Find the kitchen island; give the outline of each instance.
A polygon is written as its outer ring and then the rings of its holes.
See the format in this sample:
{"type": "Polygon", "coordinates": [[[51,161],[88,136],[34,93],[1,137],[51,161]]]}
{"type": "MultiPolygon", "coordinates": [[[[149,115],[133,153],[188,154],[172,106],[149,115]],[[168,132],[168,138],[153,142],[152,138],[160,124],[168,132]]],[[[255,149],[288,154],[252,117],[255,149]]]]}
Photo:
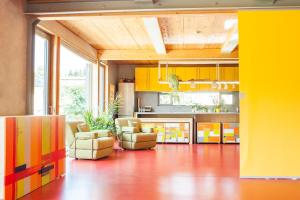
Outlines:
{"type": "MultiPolygon", "coordinates": [[[[223,140],[223,143],[239,143],[238,127],[239,119],[239,113],[235,112],[136,112],[134,116],[140,118],[144,122],[153,122],[151,126],[156,126],[157,124],[161,127],[166,126],[165,124],[172,121],[176,120],[181,123],[185,123],[184,120],[191,120],[192,122],[191,128],[188,129],[194,133],[189,137],[189,143],[221,143],[223,140]],[[224,128],[228,128],[225,131],[224,128]]],[[[165,128],[160,130],[166,132],[165,128]]],[[[175,142],[175,139],[169,141],[175,142]]],[[[177,143],[180,143],[177,139],[177,143]]],[[[177,132],[180,130],[176,130],[177,132]]],[[[158,131],[158,129],[155,130],[158,131]]]]}

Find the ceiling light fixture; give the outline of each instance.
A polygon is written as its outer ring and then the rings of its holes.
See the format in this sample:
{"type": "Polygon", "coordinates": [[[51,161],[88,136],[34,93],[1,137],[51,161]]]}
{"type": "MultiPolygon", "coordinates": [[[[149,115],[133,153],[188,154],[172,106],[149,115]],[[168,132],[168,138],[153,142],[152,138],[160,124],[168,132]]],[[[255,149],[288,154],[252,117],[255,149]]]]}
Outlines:
{"type": "Polygon", "coordinates": [[[194,89],[195,87],[196,89],[196,85],[194,81],[191,81],[190,84],[190,88],[194,89]]]}
{"type": "Polygon", "coordinates": [[[224,90],[228,90],[228,85],[226,83],[224,86],[224,90]]]}
{"type": "Polygon", "coordinates": [[[222,84],[219,84],[218,86],[218,90],[222,90],[222,84]]]}
{"type": "Polygon", "coordinates": [[[212,86],[211,84],[212,89],[217,89],[218,85],[216,81],[213,81],[212,86]]]}

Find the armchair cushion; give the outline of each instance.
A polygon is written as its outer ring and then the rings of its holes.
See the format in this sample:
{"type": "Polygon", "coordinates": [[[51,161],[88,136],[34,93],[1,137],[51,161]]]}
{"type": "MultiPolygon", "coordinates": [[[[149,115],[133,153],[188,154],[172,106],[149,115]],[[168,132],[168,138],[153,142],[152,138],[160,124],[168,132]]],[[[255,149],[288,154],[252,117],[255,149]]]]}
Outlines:
{"type": "MultiPolygon", "coordinates": [[[[102,138],[93,139],[79,140],[80,139],[76,140],[76,148],[76,149],[89,150],[94,150],[105,149],[113,146],[114,141],[112,137],[104,137],[102,138]]],[[[73,144],[71,148],[72,149],[74,149],[75,148],[75,144],[73,144]]]]}
{"type": "Polygon", "coordinates": [[[77,128],[79,132],[89,132],[90,130],[87,124],[85,123],[81,123],[77,125],[77,128]]]}
{"type": "Polygon", "coordinates": [[[141,125],[139,120],[133,119],[129,119],[127,123],[128,123],[128,127],[133,127],[138,131],[136,132],[140,132],[141,128],[141,125]]]}
{"type": "Polygon", "coordinates": [[[128,133],[123,133],[122,138],[123,141],[136,142],[141,142],[152,141],[156,141],[157,135],[154,133],[134,133],[136,134],[128,133]]]}
{"type": "Polygon", "coordinates": [[[153,133],[153,128],[151,127],[142,127],[142,130],[140,130],[144,133],[153,133]]]}
{"type": "Polygon", "coordinates": [[[109,130],[93,130],[93,132],[96,132],[99,138],[100,137],[111,137],[112,136],[112,132],[109,130]]]}
{"type": "Polygon", "coordinates": [[[136,127],[122,127],[122,132],[131,133],[138,133],[141,131],[136,127]]]}
{"type": "Polygon", "coordinates": [[[90,139],[94,139],[98,137],[98,136],[97,132],[77,132],[75,135],[76,139],[85,140],[90,139]]]}

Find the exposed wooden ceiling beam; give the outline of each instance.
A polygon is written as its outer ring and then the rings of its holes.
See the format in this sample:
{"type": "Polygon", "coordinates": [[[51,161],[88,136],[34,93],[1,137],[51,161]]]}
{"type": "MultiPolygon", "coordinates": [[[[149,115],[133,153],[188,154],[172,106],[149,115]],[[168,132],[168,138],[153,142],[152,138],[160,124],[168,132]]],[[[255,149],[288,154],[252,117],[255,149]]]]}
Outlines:
{"type": "Polygon", "coordinates": [[[213,10],[217,9],[220,10],[235,9],[233,10],[242,9],[272,9],[277,8],[281,9],[288,8],[296,8],[300,6],[300,1],[288,0],[283,1],[279,1],[275,4],[271,1],[238,1],[234,0],[228,1],[218,1],[217,5],[215,1],[184,0],[165,0],[155,4],[151,3],[138,3],[134,1],[130,0],[118,0],[114,1],[96,0],[88,0],[84,1],[80,0],[67,0],[63,1],[55,0],[45,0],[45,2],[41,2],[44,0],[39,0],[38,3],[34,3],[34,0],[31,0],[27,5],[26,13],[31,14],[39,15],[50,14],[68,14],[91,13],[119,12],[125,12],[150,11],[172,11],[176,10],[180,11],[191,10],[213,10]]]}
{"type": "Polygon", "coordinates": [[[149,36],[153,46],[157,54],[166,54],[166,49],[163,40],[158,20],[156,17],[146,17],[148,18],[143,18],[144,25],[149,36]]]}
{"type": "Polygon", "coordinates": [[[155,51],[151,50],[99,50],[98,53],[98,58],[101,60],[197,60],[201,59],[206,60],[231,59],[237,59],[238,57],[238,51],[237,49],[228,54],[222,54],[220,49],[201,49],[199,50],[168,50],[167,54],[157,54],[155,51]]]}
{"type": "Polygon", "coordinates": [[[233,9],[229,10],[204,10],[182,11],[152,11],[130,12],[115,12],[93,13],[88,13],[66,14],[49,14],[37,15],[37,19],[38,18],[43,21],[50,20],[77,20],[92,19],[116,17],[178,17],[179,15],[184,16],[190,16],[208,14],[221,14],[228,13],[230,14],[237,13],[237,10],[231,10],[233,9]]]}
{"type": "Polygon", "coordinates": [[[229,29],[228,34],[226,40],[223,45],[221,51],[223,53],[228,54],[226,53],[231,53],[233,50],[237,48],[238,44],[238,24],[236,20],[229,29]]]}

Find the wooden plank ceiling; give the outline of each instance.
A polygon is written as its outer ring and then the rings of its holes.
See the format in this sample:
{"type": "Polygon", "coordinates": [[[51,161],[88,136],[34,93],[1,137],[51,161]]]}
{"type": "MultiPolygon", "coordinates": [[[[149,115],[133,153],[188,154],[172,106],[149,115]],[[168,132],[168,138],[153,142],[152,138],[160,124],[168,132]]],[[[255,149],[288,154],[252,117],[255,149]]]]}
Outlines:
{"type": "MultiPolygon", "coordinates": [[[[145,26],[142,16],[109,16],[107,17],[90,17],[71,20],[59,20],[59,22],[86,41],[101,52],[111,50],[151,50],[155,51],[155,47],[145,26]]],[[[157,17],[164,45],[167,51],[176,50],[192,50],[215,49],[221,49],[227,38],[230,31],[225,29],[224,25],[227,20],[236,20],[237,16],[236,13],[209,13],[207,14],[159,16],[157,17]]],[[[144,60],[140,62],[153,64],[156,61],[146,61],[144,60]]],[[[126,64],[126,61],[118,61],[123,64],[126,64]]]]}

